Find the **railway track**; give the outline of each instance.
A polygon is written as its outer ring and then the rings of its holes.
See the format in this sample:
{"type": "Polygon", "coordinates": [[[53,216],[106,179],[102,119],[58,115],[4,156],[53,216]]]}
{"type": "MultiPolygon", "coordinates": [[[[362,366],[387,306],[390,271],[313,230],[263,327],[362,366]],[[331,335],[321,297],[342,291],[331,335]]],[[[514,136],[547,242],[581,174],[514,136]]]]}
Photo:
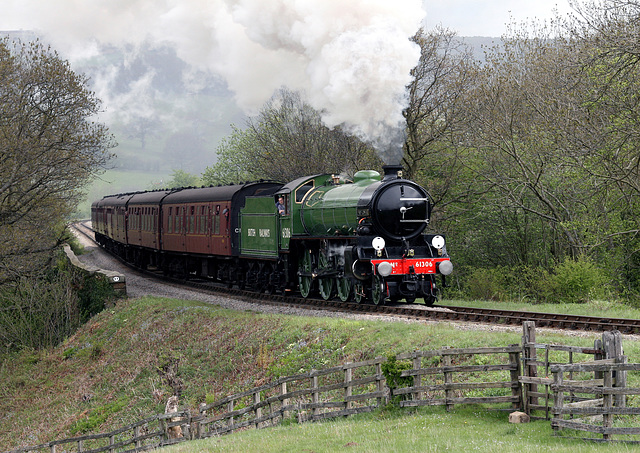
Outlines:
{"type": "MultiPolygon", "coordinates": [[[[617,330],[624,334],[640,334],[640,320],[635,319],[613,318],[564,314],[465,307],[441,306],[436,305],[432,307],[412,304],[382,305],[360,304],[352,302],[306,298],[293,294],[277,294],[257,293],[226,286],[207,281],[179,280],[163,276],[156,272],[134,268],[151,277],[207,292],[221,293],[253,301],[257,300],[265,304],[290,306],[309,309],[337,311],[348,313],[371,314],[400,317],[419,320],[457,321],[494,324],[499,325],[520,325],[525,321],[535,321],[535,326],[577,331],[600,331],[617,330]]],[[[76,230],[93,241],[93,232],[84,221],[72,225],[76,230]]]]}

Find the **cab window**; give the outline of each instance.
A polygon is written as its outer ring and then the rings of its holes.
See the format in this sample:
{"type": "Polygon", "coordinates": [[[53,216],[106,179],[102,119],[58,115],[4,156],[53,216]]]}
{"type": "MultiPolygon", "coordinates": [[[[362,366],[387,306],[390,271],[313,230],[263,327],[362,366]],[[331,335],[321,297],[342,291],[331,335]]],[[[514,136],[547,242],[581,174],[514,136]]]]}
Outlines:
{"type": "Polygon", "coordinates": [[[300,187],[296,190],[295,195],[295,199],[296,203],[302,203],[303,200],[305,196],[314,186],[314,181],[311,181],[300,187]]]}

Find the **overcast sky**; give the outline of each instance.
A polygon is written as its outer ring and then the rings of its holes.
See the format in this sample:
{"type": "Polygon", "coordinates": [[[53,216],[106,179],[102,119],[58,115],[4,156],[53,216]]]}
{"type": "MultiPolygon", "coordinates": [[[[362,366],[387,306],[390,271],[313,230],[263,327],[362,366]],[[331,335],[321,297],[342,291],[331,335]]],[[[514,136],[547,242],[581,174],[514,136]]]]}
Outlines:
{"type": "Polygon", "coordinates": [[[506,24],[513,20],[520,22],[535,18],[542,19],[549,19],[554,15],[552,10],[557,9],[562,15],[570,11],[568,0],[424,0],[423,4],[427,14],[426,19],[427,28],[432,28],[438,24],[457,32],[459,36],[483,36],[500,37],[506,30],[506,24]]]}
{"type": "MultiPolygon", "coordinates": [[[[569,0],[422,0],[426,15],[425,23],[428,29],[440,24],[455,31],[461,36],[488,36],[497,37],[502,35],[506,29],[506,24],[512,21],[521,22],[534,18],[543,19],[548,19],[553,16],[554,8],[563,14],[570,11],[569,0]]],[[[0,16],[0,29],[31,29],[38,24],[34,17],[38,15],[42,6],[48,2],[41,0],[8,0],[8,4],[3,6],[3,10],[0,16]]],[[[84,9],[96,9],[101,2],[93,3],[89,2],[84,9]]],[[[123,2],[126,0],[108,0],[118,2],[123,2]]]]}

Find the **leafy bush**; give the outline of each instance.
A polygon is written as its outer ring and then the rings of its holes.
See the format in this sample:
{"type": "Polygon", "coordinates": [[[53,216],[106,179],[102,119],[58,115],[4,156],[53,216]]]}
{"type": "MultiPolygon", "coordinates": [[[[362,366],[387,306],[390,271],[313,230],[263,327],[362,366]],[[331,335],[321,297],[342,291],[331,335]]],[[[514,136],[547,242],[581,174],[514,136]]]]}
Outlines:
{"type": "Polygon", "coordinates": [[[72,289],[72,282],[68,275],[61,273],[55,273],[45,278],[22,278],[13,284],[0,288],[0,348],[6,351],[27,348],[39,349],[56,345],[69,335],[74,332],[81,323],[77,307],[77,299],[72,289]]]}
{"type": "Polygon", "coordinates": [[[575,260],[571,259],[567,259],[555,266],[551,273],[546,276],[546,301],[552,303],[585,303],[597,298],[605,296],[608,279],[603,269],[595,264],[592,260],[585,256],[582,256],[575,260]]]}
{"type": "Polygon", "coordinates": [[[106,278],[99,274],[79,276],[78,301],[79,308],[84,322],[92,316],[102,311],[105,307],[106,302],[116,298],[115,292],[113,288],[106,278]]]}
{"type": "MultiPolygon", "coordinates": [[[[412,387],[414,382],[413,376],[401,376],[402,371],[412,369],[412,365],[411,362],[405,361],[398,361],[394,355],[390,355],[387,359],[388,360],[381,365],[382,372],[385,377],[387,386],[391,389],[393,396],[393,390],[399,388],[412,387]]],[[[397,405],[401,401],[407,397],[407,395],[397,395],[391,397],[391,403],[397,405]]]]}
{"type": "Polygon", "coordinates": [[[487,268],[473,268],[463,279],[462,290],[459,296],[466,299],[475,300],[493,300],[497,301],[514,300],[528,300],[534,303],[546,302],[551,303],[584,303],[594,299],[606,296],[608,289],[608,278],[603,267],[595,264],[590,258],[584,256],[575,260],[567,259],[555,266],[549,272],[541,267],[523,266],[487,268]]]}
{"type": "Polygon", "coordinates": [[[116,298],[114,290],[106,279],[99,275],[89,275],[71,266],[64,253],[60,252],[52,258],[52,265],[42,271],[40,275],[25,277],[6,283],[0,287],[0,353],[12,350],[27,348],[39,349],[57,345],[91,317],[104,309],[106,301],[116,298]]]}
{"type": "Polygon", "coordinates": [[[506,296],[504,276],[501,268],[476,268],[471,271],[464,285],[464,293],[469,299],[476,300],[504,300],[506,296]]]}

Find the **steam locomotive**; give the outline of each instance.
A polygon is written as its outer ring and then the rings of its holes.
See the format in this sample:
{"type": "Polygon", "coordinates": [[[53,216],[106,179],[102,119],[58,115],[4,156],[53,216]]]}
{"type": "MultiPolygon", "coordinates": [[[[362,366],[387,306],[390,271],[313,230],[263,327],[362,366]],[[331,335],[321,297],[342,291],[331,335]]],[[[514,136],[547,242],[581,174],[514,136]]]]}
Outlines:
{"type": "Polygon", "coordinates": [[[432,212],[428,193],[416,183],[402,178],[402,166],[385,166],[383,178],[376,170],[357,171],[352,181],[326,174],[302,177],[286,184],[269,181],[214,187],[192,188],[130,193],[107,196],[93,203],[91,216],[97,242],[113,253],[141,268],[154,269],[185,278],[204,278],[255,291],[299,292],[305,298],[318,293],[324,299],[338,298],[343,301],[370,302],[376,304],[421,298],[430,306],[439,295],[435,275],[442,275],[442,284],[453,269],[443,235],[425,233],[432,212]],[[284,209],[276,209],[276,200],[284,198],[284,209]]]}

